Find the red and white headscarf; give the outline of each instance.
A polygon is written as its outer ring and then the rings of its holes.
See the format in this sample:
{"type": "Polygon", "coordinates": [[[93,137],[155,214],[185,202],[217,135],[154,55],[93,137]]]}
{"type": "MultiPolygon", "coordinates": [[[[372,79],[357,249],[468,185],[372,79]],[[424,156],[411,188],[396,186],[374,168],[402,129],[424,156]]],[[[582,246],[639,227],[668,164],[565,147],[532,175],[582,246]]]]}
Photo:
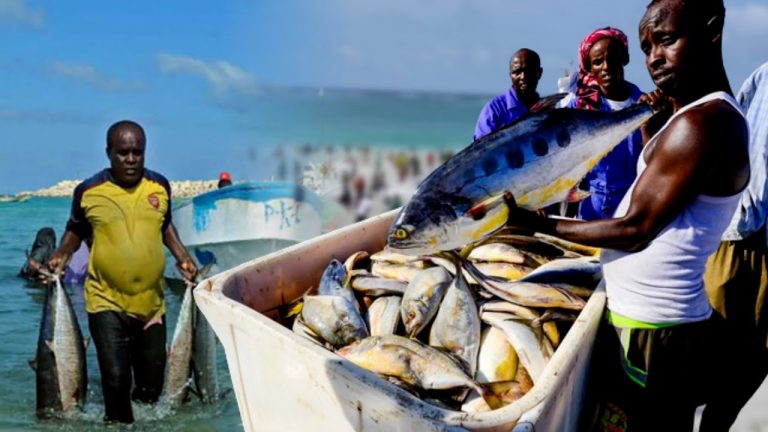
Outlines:
{"type": "Polygon", "coordinates": [[[627,36],[621,30],[610,27],[605,27],[592,32],[584,38],[579,47],[579,78],[577,83],[576,94],[577,98],[576,107],[582,109],[598,110],[600,107],[600,90],[596,80],[589,73],[586,66],[589,62],[589,53],[594,44],[603,39],[608,38],[612,38],[621,42],[626,50],[626,58],[629,57],[627,36]]]}

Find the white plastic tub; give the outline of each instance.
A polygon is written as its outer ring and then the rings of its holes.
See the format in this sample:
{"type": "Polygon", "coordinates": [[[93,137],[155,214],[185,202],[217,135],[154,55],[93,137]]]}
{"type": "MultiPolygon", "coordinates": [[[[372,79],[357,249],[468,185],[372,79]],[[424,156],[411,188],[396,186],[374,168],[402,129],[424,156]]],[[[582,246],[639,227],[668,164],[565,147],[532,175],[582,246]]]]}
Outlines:
{"type": "Polygon", "coordinates": [[[470,414],[442,409],[428,404],[359,367],[297,335],[277,322],[277,307],[298,297],[311,285],[316,284],[332,256],[343,260],[352,253],[361,250],[376,252],[384,246],[387,229],[395,215],[393,211],[324,235],[241,265],[200,283],[194,292],[197,303],[213,327],[224,347],[244,427],[248,431],[490,431],[564,431],[575,430],[579,420],[585,381],[593,343],[605,301],[604,291],[600,288],[592,296],[531,391],[518,401],[504,408],[481,414],[470,414]]]}

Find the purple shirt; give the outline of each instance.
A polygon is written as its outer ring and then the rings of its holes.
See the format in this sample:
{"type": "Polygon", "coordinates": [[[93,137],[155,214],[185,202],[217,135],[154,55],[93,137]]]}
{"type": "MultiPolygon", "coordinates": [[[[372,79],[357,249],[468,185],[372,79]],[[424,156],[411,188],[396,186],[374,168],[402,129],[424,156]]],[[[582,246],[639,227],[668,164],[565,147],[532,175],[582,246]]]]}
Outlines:
{"type": "MultiPolygon", "coordinates": [[[[591,195],[580,203],[579,210],[579,218],[585,220],[591,220],[611,218],[623,197],[637,176],[637,162],[642,149],[642,137],[639,129],[632,133],[601,159],[585,177],[591,195]]],[[[636,102],[643,93],[637,86],[627,81],[630,92],[629,100],[636,102]]],[[[605,98],[600,96],[601,106],[600,111],[607,112],[613,111],[605,98]]],[[[570,108],[576,108],[577,98],[571,97],[566,106],[570,108]]]]}
{"type": "Polygon", "coordinates": [[[66,268],[63,282],[68,283],[74,283],[79,284],[83,283],[87,275],[89,259],[89,249],[85,242],[83,241],[77,251],[72,256],[69,263],[66,268]]]}
{"type": "Polygon", "coordinates": [[[482,109],[477,121],[473,139],[476,140],[497,130],[508,124],[513,122],[529,111],[528,108],[519,100],[514,89],[511,86],[508,91],[491,99],[482,109]]]}

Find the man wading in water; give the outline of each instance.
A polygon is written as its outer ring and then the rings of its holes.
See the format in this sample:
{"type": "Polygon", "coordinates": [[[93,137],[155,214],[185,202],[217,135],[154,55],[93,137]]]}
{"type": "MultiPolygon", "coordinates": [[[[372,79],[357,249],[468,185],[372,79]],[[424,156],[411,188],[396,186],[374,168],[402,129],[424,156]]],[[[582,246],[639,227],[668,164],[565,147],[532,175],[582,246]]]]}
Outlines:
{"type": "Polygon", "coordinates": [[[121,121],[108,128],[106,150],[111,166],[78,185],[74,193],[71,214],[60,246],[47,263],[56,274],[61,274],[67,261],[83,239],[92,235],[93,242],[84,289],[90,332],[97,350],[105,405],[105,422],[133,423],[131,400],[147,403],[157,402],[162,390],[166,359],[166,333],[163,271],[165,262],[164,243],[177,260],[177,266],[186,280],[193,280],[198,270],[179,238],[171,219],[171,192],[169,182],[158,173],[144,168],[145,134],[141,126],[131,121],[121,121]]]}

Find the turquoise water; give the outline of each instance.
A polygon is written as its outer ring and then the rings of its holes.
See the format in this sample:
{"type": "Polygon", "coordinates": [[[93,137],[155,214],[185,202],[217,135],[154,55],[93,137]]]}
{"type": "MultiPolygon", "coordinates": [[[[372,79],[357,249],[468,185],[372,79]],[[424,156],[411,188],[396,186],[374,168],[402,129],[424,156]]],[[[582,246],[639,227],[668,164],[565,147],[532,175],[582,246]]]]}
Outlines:
{"type": "MultiPolygon", "coordinates": [[[[212,144],[211,148],[179,155],[178,149],[160,147],[153,166],[161,166],[170,179],[215,175],[222,166],[239,175],[236,180],[261,180],[274,178],[278,171],[272,157],[276,148],[290,149],[309,143],[315,148],[332,146],[337,148],[356,147],[444,150],[458,150],[470,142],[478,113],[488,96],[341,90],[267,89],[250,110],[253,115],[245,115],[231,128],[249,137],[248,144],[225,140],[212,144]],[[194,176],[182,167],[194,167],[194,176]]],[[[83,413],[72,421],[40,422],[35,418],[35,376],[28,363],[35,355],[44,294],[42,287],[15,277],[24,260],[24,250],[30,247],[39,228],[50,225],[61,236],[69,212],[70,198],[34,198],[24,203],[0,203],[0,291],[4,299],[0,303],[0,430],[102,430],[103,401],[94,346],[87,349],[89,383],[87,404],[83,413]]],[[[138,407],[135,413],[138,421],[129,430],[176,431],[238,431],[242,428],[235,398],[231,391],[226,398],[214,405],[202,405],[196,400],[173,411],[161,406],[153,408],[138,407]]],[[[183,289],[167,288],[168,318],[168,341],[172,337],[183,289]]],[[[80,317],[80,325],[85,337],[89,336],[80,286],[69,286],[69,291],[80,317]]],[[[220,346],[218,360],[220,385],[224,390],[231,387],[224,354],[220,346]]],[[[57,176],[50,185],[61,179],[75,177],[67,164],[57,164],[55,170],[46,175],[57,176]]]]}
{"type": "MultiPolygon", "coordinates": [[[[69,212],[70,200],[66,198],[34,198],[24,203],[0,203],[0,310],[0,430],[78,431],[87,430],[103,430],[103,404],[98,367],[94,346],[87,348],[88,380],[88,400],[84,410],[74,420],[40,422],[35,417],[35,375],[27,361],[34,358],[45,291],[41,286],[15,277],[24,260],[24,250],[30,247],[39,227],[52,226],[59,237],[62,233],[69,212]]],[[[110,430],[191,431],[239,431],[242,427],[234,394],[230,391],[224,399],[213,405],[203,405],[192,396],[191,402],[175,410],[163,406],[139,407],[135,410],[136,422],[132,427],[109,427],[110,430]]],[[[168,342],[172,337],[183,288],[173,287],[166,290],[168,309],[168,342]]],[[[90,337],[83,305],[82,286],[67,286],[72,299],[85,337],[90,337]]],[[[220,387],[224,390],[232,388],[223,349],[219,346],[218,370],[220,387]]]]}
{"type": "Polygon", "coordinates": [[[360,90],[325,89],[321,93],[316,89],[278,88],[265,88],[263,94],[253,102],[252,113],[240,126],[257,133],[256,137],[262,144],[296,145],[308,143],[320,145],[447,149],[458,149],[470,143],[479,111],[488,100],[490,96],[434,93],[418,93],[360,90]]]}

